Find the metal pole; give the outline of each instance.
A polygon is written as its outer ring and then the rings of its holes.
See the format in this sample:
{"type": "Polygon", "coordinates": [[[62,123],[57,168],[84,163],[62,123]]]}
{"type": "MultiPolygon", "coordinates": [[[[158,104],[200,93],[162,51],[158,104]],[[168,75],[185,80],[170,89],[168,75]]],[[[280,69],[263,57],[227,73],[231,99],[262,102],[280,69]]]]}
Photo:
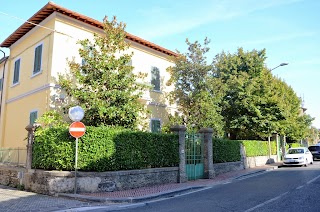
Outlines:
{"type": "Polygon", "coordinates": [[[77,188],[77,167],[78,153],[78,138],[76,138],[76,143],[75,158],[75,179],[74,183],[75,181],[74,188],[74,194],[76,194],[77,188]]]}
{"type": "Polygon", "coordinates": [[[269,163],[271,163],[271,145],[270,136],[268,136],[268,142],[269,156],[269,163]]]}

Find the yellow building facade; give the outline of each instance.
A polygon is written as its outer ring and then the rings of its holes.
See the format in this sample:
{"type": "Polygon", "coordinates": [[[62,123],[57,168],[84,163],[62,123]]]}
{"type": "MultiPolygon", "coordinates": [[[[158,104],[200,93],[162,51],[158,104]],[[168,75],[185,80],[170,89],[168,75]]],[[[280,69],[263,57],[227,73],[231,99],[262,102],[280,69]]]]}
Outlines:
{"type": "MultiPolygon", "coordinates": [[[[67,62],[74,58],[77,62],[81,63],[81,59],[78,53],[79,45],[76,41],[88,38],[93,39],[93,33],[103,33],[103,24],[98,21],[62,7],[51,2],[49,2],[14,32],[5,40],[0,45],[1,48],[10,48],[10,54],[8,58],[4,58],[0,60],[0,77],[3,89],[1,91],[0,142],[0,148],[12,148],[25,147],[27,132],[25,128],[29,123],[33,123],[35,119],[41,116],[44,112],[56,109],[64,98],[60,91],[57,82],[58,75],[68,72],[69,68],[67,62]]],[[[146,121],[149,125],[150,131],[159,130],[154,128],[154,126],[160,127],[163,124],[168,121],[168,114],[173,114],[176,110],[176,105],[170,105],[165,98],[165,94],[174,89],[165,85],[170,76],[166,71],[166,68],[173,65],[168,58],[177,54],[167,49],[128,33],[126,39],[131,45],[129,51],[134,53],[132,59],[132,64],[135,72],[143,72],[149,74],[145,83],[151,83],[151,70],[155,68],[158,70],[159,83],[154,90],[146,91],[143,95],[141,101],[151,112],[146,121]]]]}

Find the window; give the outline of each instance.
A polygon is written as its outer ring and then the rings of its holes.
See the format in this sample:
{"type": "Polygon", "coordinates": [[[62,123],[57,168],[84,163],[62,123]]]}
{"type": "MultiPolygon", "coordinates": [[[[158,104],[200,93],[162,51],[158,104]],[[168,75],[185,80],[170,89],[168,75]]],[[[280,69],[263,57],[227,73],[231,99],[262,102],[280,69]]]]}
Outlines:
{"type": "Polygon", "coordinates": [[[17,84],[19,82],[20,68],[20,59],[19,59],[15,61],[14,66],[13,80],[13,84],[17,84]]]}
{"type": "Polygon", "coordinates": [[[34,111],[30,112],[30,123],[29,121],[30,124],[34,124],[38,116],[38,111],[34,111]]]}
{"type": "Polygon", "coordinates": [[[151,70],[151,83],[153,87],[153,90],[158,91],[160,91],[160,72],[158,68],[156,67],[152,67],[151,70]]]}
{"type": "Polygon", "coordinates": [[[33,72],[33,76],[34,75],[40,72],[41,72],[42,55],[42,47],[43,45],[41,44],[39,45],[35,48],[34,66],[33,72]]]}
{"type": "Polygon", "coordinates": [[[2,91],[3,83],[3,79],[1,77],[0,82],[0,91],[2,91]]]}
{"type": "Polygon", "coordinates": [[[151,132],[153,133],[157,133],[161,132],[161,123],[159,119],[152,119],[151,122],[151,132]]]}

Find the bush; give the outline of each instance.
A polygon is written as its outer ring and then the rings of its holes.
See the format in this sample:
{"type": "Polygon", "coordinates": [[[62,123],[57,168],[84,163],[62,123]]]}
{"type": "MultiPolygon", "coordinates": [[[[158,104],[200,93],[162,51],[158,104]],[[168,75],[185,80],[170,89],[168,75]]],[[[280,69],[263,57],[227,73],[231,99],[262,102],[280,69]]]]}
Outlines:
{"type": "MultiPolygon", "coordinates": [[[[143,132],[126,130],[122,128],[106,127],[107,126],[93,127],[86,127],[86,134],[79,139],[78,150],[78,169],[85,171],[109,171],[161,167],[178,166],[179,162],[178,141],[178,136],[174,134],[158,134],[143,132]]],[[[75,152],[75,139],[69,135],[68,129],[65,127],[40,129],[36,133],[33,151],[33,168],[37,168],[53,170],[74,170],[75,152]]]]}
{"type": "MultiPolygon", "coordinates": [[[[270,155],[269,154],[269,150],[268,141],[247,140],[246,140],[243,140],[241,141],[245,148],[246,154],[247,157],[264,156],[270,155]]],[[[272,155],[276,155],[277,153],[276,147],[276,143],[275,141],[271,141],[271,153],[272,155]]]]}
{"type": "Polygon", "coordinates": [[[241,142],[236,140],[218,139],[213,139],[213,162],[216,163],[233,162],[240,161],[241,159],[240,148],[240,144],[241,142]]]}

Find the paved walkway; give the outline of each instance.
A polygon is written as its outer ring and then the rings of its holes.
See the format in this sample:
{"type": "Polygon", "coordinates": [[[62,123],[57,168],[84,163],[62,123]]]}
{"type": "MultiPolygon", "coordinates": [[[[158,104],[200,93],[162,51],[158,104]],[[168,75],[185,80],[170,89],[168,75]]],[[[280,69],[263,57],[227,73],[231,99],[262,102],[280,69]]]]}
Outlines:
{"type": "Polygon", "coordinates": [[[270,170],[276,169],[281,164],[277,163],[267,165],[243,170],[230,172],[219,175],[213,179],[202,179],[194,181],[189,181],[185,183],[174,183],[156,186],[147,187],[122,191],[97,193],[67,194],[60,194],[56,197],[37,194],[31,192],[21,191],[10,187],[0,186],[0,212],[31,212],[70,211],[79,211],[79,208],[90,207],[108,206],[125,205],[129,203],[136,203],[159,198],[162,198],[206,188],[219,184],[227,183],[233,180],[251,176],[257,174],[270,170]]]}

